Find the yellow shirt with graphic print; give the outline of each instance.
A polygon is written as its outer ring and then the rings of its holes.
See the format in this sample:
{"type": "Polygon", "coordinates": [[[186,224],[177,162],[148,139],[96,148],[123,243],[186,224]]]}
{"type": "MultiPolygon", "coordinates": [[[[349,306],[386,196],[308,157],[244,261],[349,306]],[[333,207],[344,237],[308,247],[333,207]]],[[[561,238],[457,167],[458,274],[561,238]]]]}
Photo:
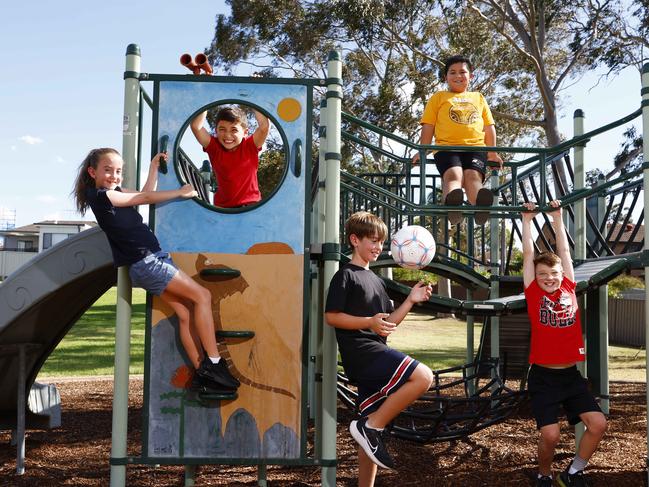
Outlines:
{"type": "Polygon", "coordinates": [[[478,92],[468,92],[458,93],[447,91],[441,91],[434,94],[427,103],[423,114],[420,123],[434,125],[435,145],[470,146],[484,146],[484,126],[494,125],[494,120],[485,98],[478,92]]]}

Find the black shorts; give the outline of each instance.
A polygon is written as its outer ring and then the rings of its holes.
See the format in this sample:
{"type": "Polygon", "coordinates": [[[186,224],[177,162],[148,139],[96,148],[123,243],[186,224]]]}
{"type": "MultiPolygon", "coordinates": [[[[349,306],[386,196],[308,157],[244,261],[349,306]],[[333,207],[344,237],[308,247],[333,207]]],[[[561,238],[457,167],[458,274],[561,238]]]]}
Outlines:
{"type": "Polygon", "coordinates": [[[586,412],[602,412],[587,386],[587,381],[582,376],[576,366],[569,367],[564,369],[553,369],[532,364],[528,374],[528,390],[530,394],[532,411],[536,421],[538,429],[547,425],[558,423],[559,406],[563,406],[570,425],[577,425],[581,420],[579,415],[586,412]]]}
{"type": "Polygon", "coordinates": [[[463,170],[472,169],[477,171],[482,174],[483,182],[485,177],[487,164],[487,152],[463,152],[439,151],[434,154],[434,160],[437,168],[440,175],[443,175],[446,170],[452,167],[462,167],[463,170]]]}
{"type": "Polygon", "coordinates": [[[388,396],[400,388],[411,376],[419,362],[397,350],[386,347],[385,351],[380,354],[374,361],[362,370],[356,378],[358,389],[357,409],[361,416],[365,416],[376,410],[388,396]]]}

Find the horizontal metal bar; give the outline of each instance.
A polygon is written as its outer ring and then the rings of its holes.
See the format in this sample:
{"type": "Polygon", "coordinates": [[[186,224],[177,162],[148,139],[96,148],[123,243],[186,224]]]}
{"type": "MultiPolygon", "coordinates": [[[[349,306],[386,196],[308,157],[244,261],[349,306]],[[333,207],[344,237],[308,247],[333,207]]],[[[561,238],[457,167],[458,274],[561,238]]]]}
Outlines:
{"type": "Polygon", "coordinates": [[[242,465],[250,466],[265,465],[310,466],[325,466],[332,467],[337,465],[337,459],[331,459],[301,458],[296,459],[274,458],[261,458],[257,459],[249,458],[240,458],[186,457],[180,458],[133,456],[126,457],[110,457],[110,465],[133,465],[137,464],[150,465],[242,465]]]}
{"type": "MultiPolygon", "coordinates": [[[[615,121],[579,136],[573,138],[551,147],[542,148],[524,147],[471,146],[451,146],[425,145],[417,144],[407,139],[397,136],[390,132],[360,119],[345,112],[342,113],[342,118],[350,122],[355,123],[374,132],[385,136],[415,150],[445,150],[465,152],[478,150],[488,152],[492,151],[495,152],[516,153],[549,154],[568,149],[578,145],[582,145],[594,136],[612,129],[629,122],[641,115],[641,108],[630,114],[615,121]]],[[[516,163],[504,163],[505,167],[516,163]]]]}
{"type": "Polygon", "coordinates": [[[217,83],[256,84],[273,84],[288,85],[311,86],[326,86],[326,80],[314,78],[259,78],[232,76],[196,75],[188,74],[165,74],[141,73],[139,77],[140,81],[157,81],[162,82],[167,81],[200,82],[217,83]]]}

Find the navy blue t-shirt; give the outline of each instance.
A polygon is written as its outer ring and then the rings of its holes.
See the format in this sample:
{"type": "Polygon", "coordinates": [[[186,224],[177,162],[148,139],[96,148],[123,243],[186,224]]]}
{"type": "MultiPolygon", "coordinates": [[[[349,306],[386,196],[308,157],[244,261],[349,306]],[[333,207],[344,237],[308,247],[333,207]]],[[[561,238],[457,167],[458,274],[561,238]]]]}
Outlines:
{"type": "MultiPolygon", "coordinates": [[[[157,239],[154,234],[144,222],[139,212],[133,207],[114,207],[106,194],[107,189],[87,188],[86,193],[87,201],[94,214],[99,225],[107,236],[112,252],[115,266],[130,265],[140,260],[151,253],[157,252],[161,250],[157,239]]],[[[117,187],[114,189],[121,192],[121,188],[117,187]]]]}
{"type": "MultiPolygon", "coordinates": [[[[394,305],[387,294],[384,282],[372,271],[356,265],[349,263],[339,269],[333,277],[330,284],[325,308],[326,312],[340,312],[359,317],[371,317],[378,313],[391,313],[394,309],[394,305]]],[[[337,328],[335,330],[344,369],[349,377],[354,380],[364,368],[369,365],[383,352],[387,349],[386,338],[377,334],[370,329],[353,330],[337,328]]]]}

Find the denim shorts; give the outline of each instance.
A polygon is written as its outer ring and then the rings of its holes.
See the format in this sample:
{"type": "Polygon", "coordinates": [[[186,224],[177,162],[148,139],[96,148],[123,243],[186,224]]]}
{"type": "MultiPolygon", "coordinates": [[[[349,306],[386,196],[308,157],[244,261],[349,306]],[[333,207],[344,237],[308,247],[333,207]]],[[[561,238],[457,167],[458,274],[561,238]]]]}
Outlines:
{"type": "Polygon", "coordinates": [[[178,270],[175,266],[169,254],[163,251],[159,251],[154,254],[150,254],[130,266],[129,275],[133,286],[142,288],[149,292],[158,296],[162,294],[173,277],[177,274],[178,270]]]}

